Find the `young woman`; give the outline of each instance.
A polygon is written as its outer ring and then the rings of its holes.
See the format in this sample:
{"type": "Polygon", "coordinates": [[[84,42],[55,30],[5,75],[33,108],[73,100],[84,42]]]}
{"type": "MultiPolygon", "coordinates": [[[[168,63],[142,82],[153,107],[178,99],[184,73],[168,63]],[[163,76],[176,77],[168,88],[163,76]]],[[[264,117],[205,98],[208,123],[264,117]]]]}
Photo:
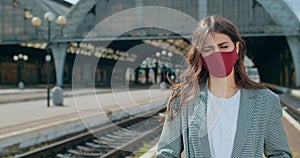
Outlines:
{"type": "Polygon", "coordinates": [[[281,118],[282,112],[278,96],[262,86],[250,80],[247,76],[244,65],[244,57],[246,53],[246,47],[235,26],[231,22],[224,18],[219,16],[209,16],[201,21],[195,31],[192,40],[192,46],[187,58],[188,68],[184,74],[182,82],[173,86],[174,92],[168,103],[167,114],[165,122],[158,146],[157,157],[181,157],[182,153],[187,157],[213,157],[220,158],[239,157],[243,158],[248,157],[255,158],[262,157],[263,153],[266,157],[279,158],[292,157],[288,144],[285,132],[283,128],[281,118]]]}

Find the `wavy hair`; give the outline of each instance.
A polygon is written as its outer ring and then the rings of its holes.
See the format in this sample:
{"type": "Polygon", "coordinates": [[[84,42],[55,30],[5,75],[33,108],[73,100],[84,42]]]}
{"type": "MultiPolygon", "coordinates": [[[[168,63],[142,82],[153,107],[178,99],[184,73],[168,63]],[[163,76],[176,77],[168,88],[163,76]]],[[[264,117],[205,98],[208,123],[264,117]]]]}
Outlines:
{"type": "Polygon", "coordinates": [[[212,15],[214,16],[209,16],[201,20],[198,25],[194,32],[191,43],[191,47],[189,52],[186,58],[187,63],[187,67],[183,74],[182,82],[177,84],[173,84],[171,88],[175,91],[174,92],[167,105],[167,111],[170,115],[171,121],[175,115],[177,115],[184,104],[187,103],[193,99],[198,91],[199,88],[204,87],[208,79],[209,74],[205,68],[202,68],[201,56],[200,51],[198,46],[202,47],[204,42],[205,38],[213,33],[221,33],[227,35],[232,41],[235,45],[239,41],[239,57],[237,61],[234,66],[234,76],[236,85],[240,89],[259,89],[265,87],[249,79],[246,73],[244,63],[244,57],[246,54],[246,45],[244,41],[241,37],[236,27],[233,23],[226,19],[220,16],[212,15]],[[172,104],[176,98],[178,98],[180,95],[181,99],[179,107],[175,109],[173,117],[172,104]]]}

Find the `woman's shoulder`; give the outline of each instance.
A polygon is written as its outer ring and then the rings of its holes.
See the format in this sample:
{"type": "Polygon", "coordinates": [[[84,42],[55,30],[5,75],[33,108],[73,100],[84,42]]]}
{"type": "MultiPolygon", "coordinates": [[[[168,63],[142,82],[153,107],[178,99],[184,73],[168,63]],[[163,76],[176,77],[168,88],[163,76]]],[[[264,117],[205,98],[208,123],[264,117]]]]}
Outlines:
{"type": "Polygon", "coordinates": [[[280,113],[281,111],[281,107],[280,100],[279,96],[267,88],[262,88],[264,89],[250,89],[244,90],[248,93],[251,94],[249,100],[253,101],[251,102],[256,102],[256,106],[255,107],[261,112],[265,111],[264,112],[264,113],[269,115],[271,113],[275,111],[275,112],[280,113]]]}
{"type": "Polygon", "coordinates": [[[261,97],[273,100],[277,100],[279,98],[277,94],[271,91],[270,89],[266,88],[261,88],[259,89],[247,89],[245,90],[248,95],[252,95],[254,97],[261,98],[261,97]]]}

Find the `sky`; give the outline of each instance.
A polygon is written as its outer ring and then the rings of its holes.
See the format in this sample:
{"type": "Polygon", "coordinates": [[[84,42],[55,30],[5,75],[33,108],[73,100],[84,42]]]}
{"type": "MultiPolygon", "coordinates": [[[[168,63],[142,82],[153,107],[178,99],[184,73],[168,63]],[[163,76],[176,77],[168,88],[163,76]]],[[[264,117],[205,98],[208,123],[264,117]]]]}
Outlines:
{"type": "Polygon", "coordinates": [[[79,0],[63,0],[72,4],[76,4],[79,0]]]}

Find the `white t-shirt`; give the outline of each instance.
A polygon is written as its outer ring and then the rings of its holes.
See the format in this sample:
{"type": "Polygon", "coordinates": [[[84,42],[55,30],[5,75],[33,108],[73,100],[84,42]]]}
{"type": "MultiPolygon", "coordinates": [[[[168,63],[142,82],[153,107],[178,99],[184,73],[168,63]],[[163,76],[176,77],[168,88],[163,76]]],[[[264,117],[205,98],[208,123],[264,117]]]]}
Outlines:
{"type": "Polygon", "coordinates": [[[208,89],[207,112],[207,123],[209,140],[212,157],[217,158],[227,158],[231,157],[233,146],[236,130],[237,121],[240,101],[240,90],[237,91],[232,97],[228,98],[220,98],[212,95],[208,89]]]}

